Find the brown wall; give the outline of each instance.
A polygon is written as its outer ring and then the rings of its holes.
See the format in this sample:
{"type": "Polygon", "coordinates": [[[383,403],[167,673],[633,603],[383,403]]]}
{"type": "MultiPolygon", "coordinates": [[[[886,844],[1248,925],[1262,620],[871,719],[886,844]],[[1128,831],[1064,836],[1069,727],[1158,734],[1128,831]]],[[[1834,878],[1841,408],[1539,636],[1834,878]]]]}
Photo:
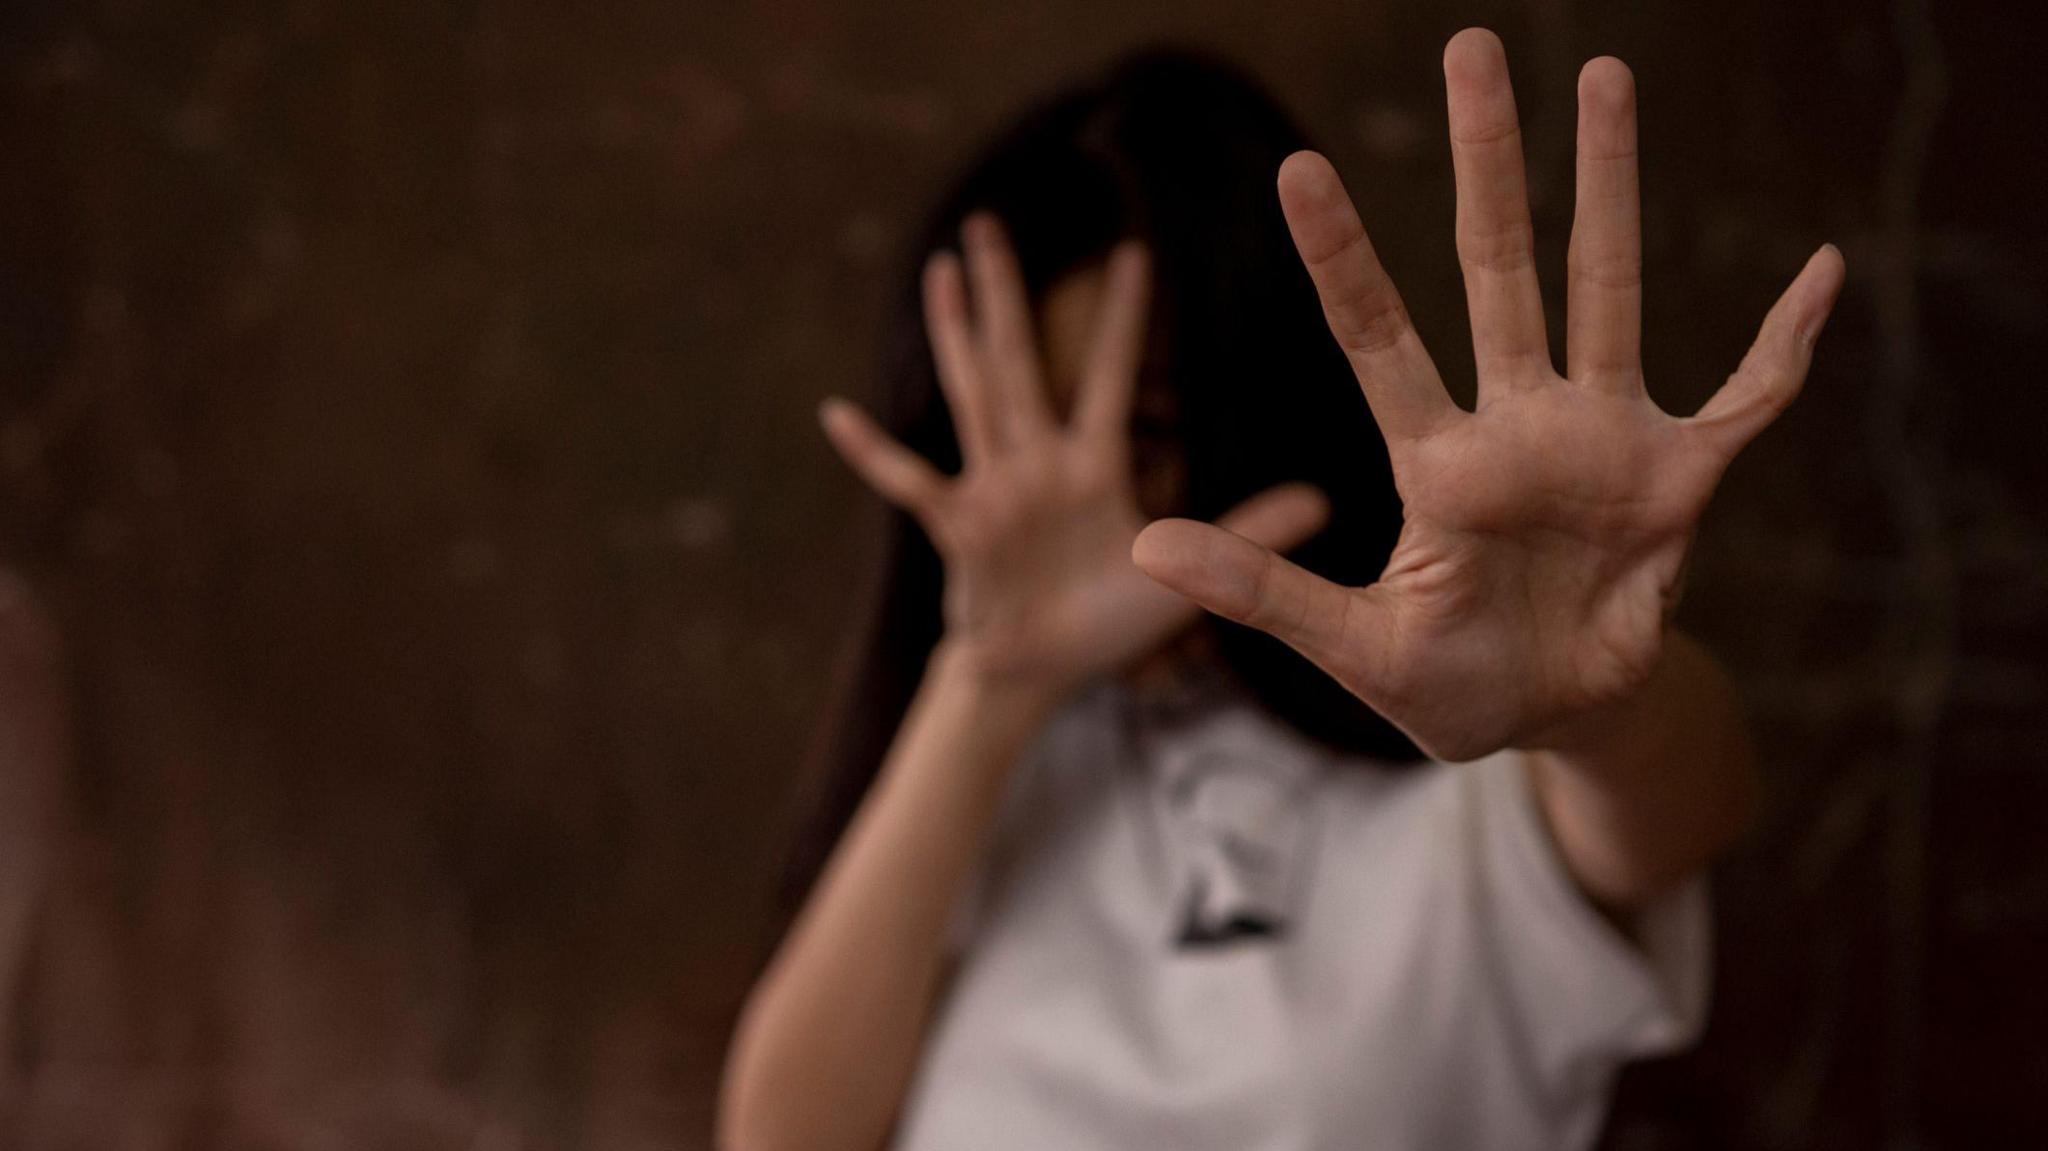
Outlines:
{"type": "Polygon", "coordinates": [[[1021,101],[1129,47],[1165,36],[1223,49],[1268,79],[1333,152],[1447,375],[1470,379],[1454,260],[1437,52],[1467,22],[1501,30],[1517,69],[1545,267],[1562,271],[1577,62],[1610,51],[1636,65],[1644,102],[1648,375],[1661,401],[1689,409],[1731,369],[1776,288],[1822,238],[1846,249],[1852,280],[1804,398],[1732,473],[1700,540],[1686,622],[1737,667],[1762,731],[1775,803],[1723,876],[1720,1013],[1704,1053],[1633,1077],[1613,1143],[1630,1147],[2012,1146],[2048,1081],[2048,846],[2048,523],[2043,514],[2044,233],[2035,151],[2045,107],[2028,5],[1739,1],[1717,4],[1337,2],[782,3],[294,1],[278,5],[11,2],[0,17],[0,553],[35,580],[67,635],[82,739],[58,874],[38,927],[0,1101],[0,1146],[216,1146],[697,1145],[724,1023],[756,953],[775,810],[820,698],[873,510],[813,434],[814,402],[864,385],[895,250],[942,175],[1021,101]]]}

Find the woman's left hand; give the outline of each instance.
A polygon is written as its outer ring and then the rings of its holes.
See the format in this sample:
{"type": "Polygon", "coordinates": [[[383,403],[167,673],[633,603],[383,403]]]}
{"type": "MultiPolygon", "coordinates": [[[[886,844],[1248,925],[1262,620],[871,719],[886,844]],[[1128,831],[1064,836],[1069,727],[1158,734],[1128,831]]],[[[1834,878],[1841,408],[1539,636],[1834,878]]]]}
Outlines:
{"type": "Polygon", "coordinates": [[[1153,577],[1221,615],[1268,631],[1301,651],[1440,759],[1467,760],[1507,745],[1538,746],[1572,718],[1630,695],[1656,668],[1694,527],[1730,460],[1795,398],[1844,275],[1840,253],[1823,246],[1772,308],[1743,364],[1697,415],[1669,417],[1648,398],[1640,370],[1640,255],[1633,78],[1615,59],[1593,60],[1580,75],[1576,215],[1570,251],[1567,372],[1552,367],[1534,262],[1517,119],[1503,52],[1493,34],[1473,29],[1453,39],[1444,57],[1458,198],[1457,242],[1467,290],[1479,378],[1476,410],[1467,414],[1450,400],[1334,171],[1319,155],[1297,154],[1281,168],[1278,188],[1294,239],[1388,444],[1406,523],[1382,578],[1366,588],[1339,588],[1259,546],[1213,527],[1175,520],[1156,522],[1135,542],[1134,559],[1153,577]]]}

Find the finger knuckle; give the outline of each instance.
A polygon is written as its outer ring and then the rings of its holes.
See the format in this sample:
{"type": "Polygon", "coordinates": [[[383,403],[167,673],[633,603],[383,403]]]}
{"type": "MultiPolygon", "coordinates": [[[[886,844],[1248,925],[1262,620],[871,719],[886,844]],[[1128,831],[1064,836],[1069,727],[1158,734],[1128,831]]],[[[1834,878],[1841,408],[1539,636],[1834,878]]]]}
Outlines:
{"type": "Polygon", "coordinates": [[[1411,320],[1404,303],[1386,293],[1367,290],[1348,302],[1338,300],[1325,314],[1341,345],[1348,351],[1363,355],[1375,355],[1391,349],[1398,344],[1411,326],[1411,320]]]}

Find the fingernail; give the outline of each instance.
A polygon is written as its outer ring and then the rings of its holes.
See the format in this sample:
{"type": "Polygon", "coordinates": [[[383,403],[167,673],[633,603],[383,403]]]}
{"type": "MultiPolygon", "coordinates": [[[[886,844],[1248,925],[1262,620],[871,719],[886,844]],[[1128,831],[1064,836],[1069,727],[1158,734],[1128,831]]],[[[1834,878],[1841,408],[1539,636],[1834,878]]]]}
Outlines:
{"type": "MultiPolygon", "coordinates": [[[[1802,319],[1795,334],[1802,351],[1810,352],[1814,346],[1832,314],[1835,299],[1840,289],[1839,281],[1820,301],[1817,306],[1802,319]]],[[[1838,260],[1842,259],[1840,250],[1831,243],[1824,243],[1816,253],[1814,259],[1818,259],[1824,253],[1833,252],[1838,260]]]]}

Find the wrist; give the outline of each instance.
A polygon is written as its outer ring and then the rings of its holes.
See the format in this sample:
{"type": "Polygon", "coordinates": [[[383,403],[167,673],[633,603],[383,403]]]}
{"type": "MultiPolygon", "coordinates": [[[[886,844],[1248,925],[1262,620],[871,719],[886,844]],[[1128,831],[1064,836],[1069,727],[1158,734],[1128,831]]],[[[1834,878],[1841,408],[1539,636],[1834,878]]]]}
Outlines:
{"type": "Polygon", "coordinates": [[[1573,758],[1594,758],[1631,746],[1644,726],[1647,714],[1654,710],[1658,684],[1665,676],[1669,658],[1668,643],[1642,682],[1620,696],[1591,703],[1551,718],[1515,743],[1520,749],[1573,758]]]}
{"type": "Polygon", "coordinates": [[[992,711],[997,715],[1029,722],[1039,722],[1051,714],[1072,690],[1073,685],[1048,678],[1021,673],[972,642],[947,635],[935,647],[927,664],[926,678],[943,690],[971,698],[978,707],[992,711]]]}

